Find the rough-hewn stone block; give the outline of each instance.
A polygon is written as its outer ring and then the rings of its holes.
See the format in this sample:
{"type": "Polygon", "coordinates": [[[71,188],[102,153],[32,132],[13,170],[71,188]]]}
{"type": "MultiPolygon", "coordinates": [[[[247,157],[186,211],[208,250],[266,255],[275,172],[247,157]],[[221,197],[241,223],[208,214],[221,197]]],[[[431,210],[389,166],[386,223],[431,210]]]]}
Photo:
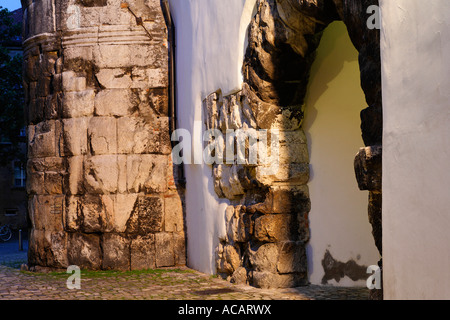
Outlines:
{"type": "Polygon", "coordinates": [[[65,232],[56,232],[33,229],[30,234],[29,247],[29,263],[42,266],[46,266],[52,268],[67,268],[68,264],[67,247],[67,236],[65,232]]]}
{"type": "Polygon", "coordinates": [[[150,193],[163,193],[167,191],[167,157],[158,155],[131,155],[127,157],[127,188],[130,193],[137,193],[141,192],[150,193]]]}
{"type": "Polygon", "coordinates": [[[55,232],[63,231],[63,216],[64,200],[64,196],[48,195],[34,195],[31,199],[29,203],[29,209],[34,228],[38,230],[43,230],[55,232]]]}
{"type": "Polygon", "coordinates": [[[118,153],[123,154],[142,154],[159,153],[161,148],[159,128],[156,118],[154,123],[148,123],[145,119],[136,118],[122,117],[117,120],[118,140],[118,153]]]}
{"type": "Polygon", "coordinates": [[[88,122],[89,118],[72,118],[62,120],[63,124],[64,150],[65,155],[70,156],[74,156],[83,155],[87,153],[87,132],[88,122]]]}
{"type": "Polygon", "coordinates": [[[45,193],[44,188],[44,173],[42,172],[33,172],[29,170],[28,170],[27,174],[26,185],[27,194],[29,195],[36,194],[41,195],[45,193]]]}
{"type": "Polygon", "coordinates": [[[103,90],[98,93],[95,98],[95,115],[100,116],[109,116],[122,117],[131,114],[134,104],[129,90],[125,89],[112,89],[108,90],[103,90]]]}
{"type": "Polygon", "coordinates": [[[164,230],[167,232],[184,232],[184,223],[183,208],[182,201],[177,192],[173,194],[168,194],[164,196],[164,206],[165,210],[164,219],[164,230]]]}
{"type": "Polygon", "coordinates": [[[175,263],[174,247],[173,234],[169,233],[162,232],[155,234],[156,258],[156,267],[160,268],[161,267],[166,267],[173,266],[175,263]]]}
{"type": "Polygon", "coordinates": [[[298,185],[302,185],[306,184],[309,180],[309,164],[301,163],[303,164],[280,164],[272,166],[257,167],[257,172],[256,177],[259,182],[265,185],[271,185],[278,182],[289,183],[294,183],[298,185]]]}
{"type": "Polygon", "coordinates": [[[152,269],[156,268],[155,234],[150,234],[145,236],[139,236],[131,241],[131,270],[141,270],[152,269]]]}
{"type": "Polygon", "coordinates": [[[79,207],[81,211],[83,219],[82,220],[82,230],[86,233],[95,233],[108,232],[112,231],[113,227],[114,215],[114,197],[107,195],[86,195],[80,198],[80,205],[79,207]]]}
{"type": "Polygon", "coordinates": [[[82,220],[83,218],[81,210],[80,197],[76,196],[67,196],[65,200],[65,204],[64,217],[63,219],[64,223],[64,229],[69,232],[75,232],[79,230],[82,225],[82,220]]]}
{"type": "Polygon", "coordinates": [[[102,240],[103,259],[102,268],[108,270],[108,269],[121,270],[130,270],[130,251],[131,241],[126,238],[116,234],[107,234],[109,233],[103,235],[102,240]]]}
{"type": "Polygon", "coordinates": [[[118,159],[116,155],[103,155],[99,156],[95,156],[85,159],[84,165],[85,187],[86,192],[93,194],[101,194],[116,193],[118,188],[118,178],[119,174],[118,159]]]}
{"type": "Polygon", "coordinates": [[[136,194],[117,194],[115,198],[114,221],[114,231],[120,233],[126,232],[127,227],[127,223],[129,220],[131,215],[134,211],[135,207],[139,204],[137,203],[138,195],[136,194]]]}
{"type": "Polygon", "coordinates": [[[252,284],[259,288],[265,289],[288,288],[302,286],[306,285],[308,283],[307,278],[305,274],[298,273],[288,274],[279,274],[267,272],[252,272],[252,284]]]}
{"type": "Polygon", "coordinates": [[[229,275],[233,274],[241,265],[241,260],[240,251],[239,247],[230,245],[222,245],[218,252],[219,258],[220,258],[217,263],[217,272],[222,273],[229,275]]]}
{"type": "Polygon", "coordinates": [[[306,273],[307,269],[307,262],[305,244],[302,242],[286,241],[288,242],[283,242],[280,246],[279,255],[277,265],[277,269],[280,274],[291,273],[306,273]]]}
{"type": "Polygon", "coordinates": [[[298,231],[297,226],[296,216],[289,214],[277,214],[273,215],[264,215],[256,219],[254,227],[254,236],[258,241],[269,242],[276,242],[290,240],[296,240],[298,231]]]}
{"type": "Polygon", "coordinates": [[[128,220],[126,226],[126,232],[132,234],[147,235],[145,234],[161,232],[163,227],[164,205],[164,201],[160,197],[154,196],[139,196],[133,208],[133,211],[128,220]]]}
{"type": "Polygon", "coordinates": [[[65,192],[71,195],[84,194],[84,168],[83,170],[84,156],[75,156],[67,158],[67,173],[65,176],[65,192]]]}
{"type": "Polygon", "coordinates": [[[306,137],[303,130],[298,130],[294,131],[281,131],[279,137],[280,137],[279,154],[279,164],[286,164],[295,163],[299,164],[304,163],[309,163],[309,154],[307,142],[306,137]]]}
{"type": "Polygon", "coordinates": [[[55,157],[57,148],[55,134],[56,136],[55,121],[45,121],[47,122],[42,122],[34,126],[32,125],[28,127],[28,157],[32,158],[55,157]]]}
{"type": "Polygon", "coordinates": [[[94,112],[94,108],[95,90],[87,90],[83,91],[65,92],[64,96],[62,112],[64,118],[71,118],[86,117],[93,116],[94,112]]]}
{"type": "Polygon", "coordinates": [[[277,270],[277,265],[276,265],[278,258],[279,252],[277,244],[269,243],[255,248],[251,248],[250,245],[248,250],[249,256],[249,260],[252,266],[254,271],[275,273],[277,270]]]}
{"type": "Polygon", "coordinates": [[[117,123],[115,118],[111,117],[95,117],[90,119],[88,127],[88,142],[90,149],[92,155],[115,154],[117,153],[117,123]]]}
{"type": "Polygon", "coordinates": [[[101,69],[97,74],[97,79],[102,86],[108,89],[137,89],[160,88],[168,86],[168,81],[167,70],[161,69],[150,69],[139,67],[134,67],[130,68],[101,69]]]}
{"type": "Polygon", "coordinates": [[[175,258],[174,264],[178,266],[185,266],[187,262],[186,249],[186,237],[184,232],[180,232],[182,233],[173,233],[174,251],[174,260],[175,258]]]}
{"type": "Polygon", "coordinates": [[[86,78],[84,77],[78,77],[75,72],[71,71],[67,71],[62,73],[61,77],[63,90],[66,92],[78,92],[86,90],[87,86],[86,85],[86,78]]]}
{"type": "Polygon", "coordinates": [[[355,171],[356,177],[360,190],[378,191],[382,191],[382,146],[370,146],[372,147],[361,148],[356,157],[354,163],[355,167],[355,171]]]}
{"type": "Polygon", "coordinates": [[[77,265],[82,269],[97,270],[101,269],[102,263],[102,255],[100,243],[100,236],[96,234],[70,233],[68,235],[68,242],[67,251],[68,261],[70,265],[77,265]]]}
{"type": "Polygon", "coordinates": [[[62,194],[63,192],[63,176],[61,173],[55,172],[45,172],[44,175],[44,190],[45,194],[62,194]]]}

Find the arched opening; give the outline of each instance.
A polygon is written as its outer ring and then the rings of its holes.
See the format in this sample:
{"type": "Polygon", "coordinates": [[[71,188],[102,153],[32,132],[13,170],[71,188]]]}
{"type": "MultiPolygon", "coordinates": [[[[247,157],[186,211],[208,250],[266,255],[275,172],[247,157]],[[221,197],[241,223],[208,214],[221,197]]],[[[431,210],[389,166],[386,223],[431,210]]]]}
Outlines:
{"type": "Polygon", "coordinates": [[[313,284],[329,284],[343,286],[365,286],[368,275],[366,274],[367,266],[376,264],[380,258],[371,233],[371,226],[367,218],[368,192],[359,190],[355,177],[353,161],[357,152],[364,143],[361,136],[360,113],[366,106],[365,96],[360,84],[360,70],[358,60],[358,53],[351,42],[345,24],[339,20],[330,24],[324,32],[312,68],[305,103],[305,115],[303,127],[308,140],[308,148],[310,156],[310,180],[308,184],[311,202],[310,221],[310,240],[307,248],[309,281],[313,284]]]}

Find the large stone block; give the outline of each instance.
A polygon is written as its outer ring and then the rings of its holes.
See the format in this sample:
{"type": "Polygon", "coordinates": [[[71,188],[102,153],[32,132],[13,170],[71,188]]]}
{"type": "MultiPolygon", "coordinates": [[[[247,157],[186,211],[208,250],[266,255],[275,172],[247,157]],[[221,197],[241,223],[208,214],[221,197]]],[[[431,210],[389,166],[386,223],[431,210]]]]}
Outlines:
{"type": "Polygon", "coordinates": [[[55,121],[46,121],[40,123],[36,125],[30,125],[28,128],[28,158],[36,158],[53,157],[57,156],[56,133],[56,126],[55,121]]]}
{"type": "Polygon", "coordinates": [[[130,68],[123,68],[101,69],[99,71],[96,75],[100,85],[108,89],[137,89],[160,88],[168,86],[168,80],[167,69],[151,69],[139,67],[134,67],[130,68]]]}
{"type": "Polygon", "coordinates": [[[83,232],[88,233],[94,233],[109,232],[113,230],[114,212],[114,200],[113,196],[107,195],[84,195],[80,200],[80,207],[83,219],[82,228],[83,232]]]}
{"type": "Polygon", "coordinates": [[[272,165],[262,166],[257,167],[256,172],[256,179],[262,184],[270,186],[276,183],[289,183],[299,185],[303,185],[308,183],[309,179],[309,164],[305,163],[279,164],[276,163],[272,165]]]}
{"type": "Polygon", "coordinates": [[[27,172],[26,186],[27,194],[30,195],[36,194],[41,195],[45,193],[44,188],[44,176],[45,176],[43,172],[33,172],[29,170],[27,172]]]}
{"type": "Polygon", "coordinates": [[[84,171],[83,167],[84,163],[84,156],[75,156],[73,157],[68,157],[67,160],[68,167],[67,168],[67,173],[65,176],[65,192],[70,195],[79,195],[84,193],[84,171]]]}
{"type": "Polygon", "coordinates": [[[32,221],[34,229],[39,230],[44,230],[54,232],[58,232],[63,231],[63,220],[64,200],[64,196],[50,195],[33,195],[29,202],[29,207],[30,217],[32,221]]]}
{"type": "MultiPolygon", "coordinates": [[[[161,150],[161,146],[159,126],[155,118],[150,124],[146,119],[123,117],[117,120],[118,140],[118,153],[123,154],[142,154],[159,153],[161,150]]],[[[168,130],[168,127],[164,129],[168,130]]]]}
{"type": "Polygon", "coordinates": [[[63,103],[62,114],[64,118],[69,118],[88,117],[93,116],[95,108],[95,90],[90,89],[85,91],[65,92],[64,97],[63,103]]]}
{"type": "Polygon", "coordinates": [[[224,245],[220,244],[218,251],[218,256],[219,258],[217,262],[217,270],[219,273],[223,273],[228,275],[232,275],[241,265],[241,253],[239,247],[230,245],[224,245]]]}
{"type": "Polygon", "coordinates": [[[187,262],[186,241],[186,237],[184,232],[180,233],[173,233],[174,251],[174,265],[179,266],[185,266],[187,262]]]}
{"type": "Polygon", "coordinates": [[[277,262],[279,254],[278,244],[268,243],[255,248],[249,246],[248,251],[249,261],[252,266],[252,270],[260,272],[265,272],[276,273],[277,269],[277,262]]]}
{"type": "Polygon", "coordinates": [[[110,232],[114,230],[114,214],[115,210],[114,203],[115,197],[108,195],[86,195],[84,196],[71,196],[67,197],[64,221],[66,230],[73,232],[74,231],[81,231],[85,233],[95,233],[110,232]]]}
{"type": "Polygon", "coordinates": [[[248,207],[248,211],[252,213],[257,212],[265,214],[292,213],[292,214],[301,213],[309,213],[311,205],[309,195],[309,189],[307,185],[294,185],[292,186],[275,186],[270,188],[268,193],[266,194],[265,201],[248,207]]]}
{"type": "Polygon", "coordinates": [[[95,116],[108,116],[121,117],[129,115],[133,112],[134,104],[130,90],[124,89],[111,89],[98,92],[95,98],[95,116]]]}
{"type": "Polygon", "coordinates": [[[44,119],[47,120],[55,120],[60,118],[62,114],[62,111],[63,97],[62,93],[56,93],[47,96],[45,101],[44,110],[44,119]]]}
{"type": "Polygon", "coordinates": [[[29,247],[28,263],[31,267],[35,265],[53,268],[68,268],[67,241],[67,236],[65,232],[61,232],[48,231],[33,229],[30,234],[29,247]]]}
{"type": "Polygon", "coordinates": [[[279,146],[279,164],[286,164],[297,163],[295,164],[309,163],[309,152],[306,137],[303,130],[297,130],[293,131],[281,131],[279,137],[280,137],[279,146]]]}
{"type": "Polygon", "coordinates": [[[297,232],[298,234],[296,216],[291,214],[267,214],[269,215],[264,215],[256,219],[254,227],[254,232],[253,237],[259,241],[266,242],[275,242],[291,240],[297,240],[297,232]]]}
{"type": "Polygon", "coordinates": [[[167,232],[184,232],[184,223],[183,206],[182,201],[178,193],[173,193],[171,194],[166,194],[164,197],[164,206],[165,210],[164,215],[164,230],[167,232]]]}
{"type": "Polygon", "coordinates": [[[242,243],[247,242],[250,238],[252,221],[251,220],[251,215],[246,212],[242,206],[238,206],[234,207],[233,206],[229,206],[226,211],[226,221],[227,235],[227,239],[229,243],[239,242],[242,243]]]}
{"type": "Polygon", "coordinates": [[[174,245],[173,234],[169,233],[162,232],[155,234],[156,259],[156,268],[175,266],[175,260],[174,245]]]}
{"type": "Polygon", "coordinates": [[[354,164],[356,177],[360,190],[378,191],[382,191],[382,146],[369,146],[371,147],[361,148],[360,150],[355,158],[354,164]]]}
{"type": "Polygon", "coordinates": [[[235,199],[241,197],[245,194],[245,190],[243,185],[241,182],[243,183],[242,166],[236,165],[228,166],[230,165],[216,165],[213,170],[213,174],[215,189],[219,196],[222,196],[228,199],[235,199]]]}
{"type": "Polygon", "coordinates": [[[114,231],[120,233],[124,233],[127,229],[127,223],[135,209],[139,205],[138,198],[138,194],[117,194],[115,198],[114,221],[114,231]]]}
{"type": "Polygon", "coordinates": [[[115,155],[101,155],[99,156],[95,156],[85,159],[84,165],[85,187],[86,193],[97,194],[101,194],[116,193],[118,189],[118,182],[119,172],[118,157],[115,155]]]}
{"type": "MultiPolygon", "coordinates": [[[[100,68],[130,68],[137,67],[158,68],[162,67],[167,59],[167,50],[162,45],[149,43],[133,44],[112,44],[106,43],[95,47],[93,52],[96,65],[100,68]]],[[[103,27],[101,30],[105,32],[112,31],[111,28],[103,27]]],[[[125,17],[129,22],[130,14],[126,12],[125,17]]],[[[110,12],[119,11],[115,8],[110,8],[110,12]]],[[[115,32],[125,32],[116,28],[115,32]]],[[[137,30],[134,32],[139,32],[142,30],[137,30]]]]}
{"type": "Polygon", "coordinates": [[[155,234],[150,234],[145,236],[139,236],[136,238],[131,240],[131,270],[137,270],[156,269],[156,257],[155,238],[155,234]]]}
{"type": "Polygon", "coordinates": [[[61,172],[65,171],[65,163],[64,158],[60,157],[48,157],[44,158],[40,158],[28,159],[27,164],[27,168],[28,172],[45,172],[49,171],[56,172],[61,172]]]}
{"type": "Polygon", "coordinates": [[[45,172],[44,175],[44,193],[47,194],[62,194],[63,192],[63,176],[61,173],[57,172],[45,172]]]}
{"type": "Polygon", "coordinates": [[[73,118],[62,120],[63,124],[64,151],[65,155],[70,156],[77,156],[86,154],[88,150],[87,130],[89,118],[73,118]]]}
{"type": "Polygon", "coordinates": [[[279,255],[277,265],[277,270],[280,274],[295,273],[307,273],[307,261],[305,245],[303,242],[286,241],[288,242],[283,242],[280,246],[279,255]]]}
{"type": "Polygon", "coordinates": [[[150,233],[154,233],[161,232],[163,227],[164,207],[164,201],[160,197],[154,196],[139,196],[137,199],[132,212],[126,224],[126,233],[132,234],[145,235],[150,233]]]}
{"type": "Polygon", "coordinates": [[[307,285],[308,282],[305,274],[298,273],[288,274],[281,274],[266,272],[252,272],[252,284],[256,287],[264,289],[272,289],[289,288],[302,286],[307,285]]]}
{"type": "Polygon", "coordinates": [[[82,269],[96,270],[100,270],[102,265],[102,255],[100,241],[100,236],[96,234],[70,233],[68,235],[68,242],[67,251],[68,261],[70,265],[76,265],[82,269]]]}
{"type": "Polygon", "coordinates": [[[163,193],[167,191],[167,179],[168,161],[166,156],[158,155],[131,155],[127,157],[127,188],[130,193],[138,193],[142,192],[149,193],[163,193]]]}
{"type": "Polygon", "coordinates": [[[85,91],[87,87],[86,82],[86,78],[84,77],[80,77],[73,71],[66,71],[61,74],[62,80],[61,78],[63,90],[68,93],[69,92],[76,92],[85,91]]]}
{"type": "Polygon", "coordinates": [[[115,118],[111,117],[95,117],[90,119],[88,127],[88,143],[92,155],[117,154],[117,122],[115,118]]]}
{"type": "Polygon", "coordinates": [[[106,233],[108,234],[103,234],[102,241],[102,247],[103,255],[102,268],[108,270],[108,269],[121,270],[130,270],[130,256],[131,240],[117,234],[110,234],[106,233]]]}
{"type": "Polygon", "coordinates": [[[81,209],[80,197],[74,196],[67,196],[65,200],[65,204],[64,217],[63,219],[64,223],[64,229],[69,232],[76,232],[80,230],[83,223],[83,217],[81,209]]]}

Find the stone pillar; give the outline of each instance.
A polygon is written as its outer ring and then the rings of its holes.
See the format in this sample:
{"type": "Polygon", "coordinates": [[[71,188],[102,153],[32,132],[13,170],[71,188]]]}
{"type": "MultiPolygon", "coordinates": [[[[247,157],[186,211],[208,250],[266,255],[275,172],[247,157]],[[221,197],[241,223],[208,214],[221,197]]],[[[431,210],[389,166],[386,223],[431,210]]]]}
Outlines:
{"type": "MultiPolygon", "coordinates": [[[[306,244],[309,240],[308,214],[311,208],[307,183],[309,179],[309,158],[306,137],[297,119],[291,119],[279,112],[279,122],[267,117],[265,106],[253,96],[245,84],[244,89],[236,93],[223,97],[220,90],[204,99],[205,120],[206,128],[220,131],[225,138],[230,129],[237,135],[232,141],[237,147],[233,152],[235,160],[224,159],[224,164],[213,164],[213,175],[216,194],[220,197],[229,199],[232,205],[228,206],[225,217],[227,233],[216,249],[217,258],[216,262],[217,272],[223,277],[237,283],[249,283],[260,288],[272,288],[293,287],[307,284],[307,274],[306,244]],[[237,157],[239,145],[245,149],[246,163],[241,164],[237,157]],[[239,138],[239,131],[252,138],[245,142],[239,138]],[[257,162],[251,162],[252,149],[258,152],[257,162]],[[268,151],[265,155],[261,151],[264,143],[268,151]],[[275,140],[270,136],[277,132],[275,140]]],[[[232,144],[227,141],[224,154],[232,144]]]]}
{"type": "Polygon", "coordinates": [[[29,265],[61,269],[73,264],[88,269],[143,269],[181,265],[186,263],[182,192],[174,179],[169,128],[167,30],[159,0],[135,0],[125,4],[118,0],[46,0],[38,1],[24,0],[24,78],[26,95],[28,130],[28,177],[29,213],[32,224],[30,238],[29,265]]]}

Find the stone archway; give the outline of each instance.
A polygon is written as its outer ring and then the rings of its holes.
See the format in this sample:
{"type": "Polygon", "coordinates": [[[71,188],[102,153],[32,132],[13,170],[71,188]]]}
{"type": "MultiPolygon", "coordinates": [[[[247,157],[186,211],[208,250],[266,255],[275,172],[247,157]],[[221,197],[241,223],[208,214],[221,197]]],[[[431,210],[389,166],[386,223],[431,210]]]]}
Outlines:
{"type": "Polygon", "coordinates": [[[235,281],[246,281],[261,287],[273,287],[294,286],[306,283],[307,272],[305,246],[309,239],[308,218],[310,202],[307,184],[309,177],[308,157],[305,138],[302,128],[304,113],[303,107],[311,68],[324,29],[333,21],[342,20],[346,25],[352,42],[359,53],[361,84],[368,107],[361,112],[361,130],[365,145],[355,159],[355,171],[360,189],[369,191],[369,217],[376,245],[381,255],[381,163],[382,129],[381,72],[379,44],[379,31],[367,29],[367,7],[378,4],[377,0],[354,1],[348,0],[297,1],[293,0],[258,0],[257,12],[249,27],[249,41],[243,65],[244,83],[242,91],[227,97],[221,97],[220,92],[212,94],[204,101],[207,128],[213,128],[216,113],[219,128],[225,128],[220,119],[240,119],[241,126],[259,129],[276,129],[281,131],[280,152],[283,159],[278,174],[262,178],[258,173],[260,166],[255,167],[230,165],[214,167],[214,175],[217,195],[231,199],[233,204],[227,211],[226,221],[228,234],[217,250],[217,271],[235,281]],[[241,112],[240,117],[235,114],[236,104],[241,112]],[[230,188],[230,181],[241,188],[230,188]]]}

